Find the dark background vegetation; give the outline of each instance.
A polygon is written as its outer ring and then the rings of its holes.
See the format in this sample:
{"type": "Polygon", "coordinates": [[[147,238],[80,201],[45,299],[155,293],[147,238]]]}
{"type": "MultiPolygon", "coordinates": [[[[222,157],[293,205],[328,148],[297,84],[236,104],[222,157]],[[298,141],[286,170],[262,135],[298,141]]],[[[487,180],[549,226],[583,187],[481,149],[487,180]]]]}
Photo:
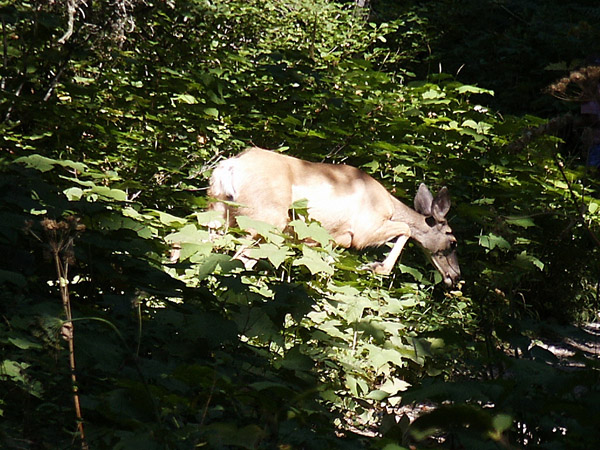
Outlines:
{"type": "Polygon", "coordinates": [[[0,158],[0,318],[0,445],[4,448],[278,448],[282,449],[367,448],[593,448],[600,439],[597,337],[590,333],[598,319],[600,198],[597,173],[586,167],[576,102],[559,101],[546,92],[547,85],[600,56],[599,11],[594,1],[492,1],[366,2],[222,0],[119,0],[112,2],[58,1],[0,1],[0,158]],[[285,236],[257,223],[263,239],[253,244],[259,267],[251,272],[230,257],[249,240],[240,229],[209,239],[206,185],[214,164],[250,145],[279,149],[308,160],[351,163],[372,174],[409,205],[420,182],[449,187],[453,200],[451,224],[457,235],[464,283],[448,291],[414,245],[409,245],[392,277],[380,277],[357,269],[382,256],[385,248],[361,253],[331,246],[306,247],[299,236],[321,236],[318,225],[295,224],[285,236]],[[169,258],[173,242],[181,248],[176,261],[169,258]]]}

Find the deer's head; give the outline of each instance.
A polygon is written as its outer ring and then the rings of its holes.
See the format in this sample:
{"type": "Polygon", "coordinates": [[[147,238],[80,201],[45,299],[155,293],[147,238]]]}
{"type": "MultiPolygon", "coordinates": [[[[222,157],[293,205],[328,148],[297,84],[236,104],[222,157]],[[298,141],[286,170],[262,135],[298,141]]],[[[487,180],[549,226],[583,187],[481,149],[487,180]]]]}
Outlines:
{"type": "Polygon", "coordinates": [[[456,251],[457,241],[447,221],[446,216],[449,211],[451,204],[449,193],[446,187],[441,188],[435,199],[425,184],[421,184],[415,197],[414,205],[416,211],[425,216],[425,230],[420,230],[422,234],[418,240],[425,252],[442,276],[445,284],[452,287],[460,277],[460,270],[456,251]]]}

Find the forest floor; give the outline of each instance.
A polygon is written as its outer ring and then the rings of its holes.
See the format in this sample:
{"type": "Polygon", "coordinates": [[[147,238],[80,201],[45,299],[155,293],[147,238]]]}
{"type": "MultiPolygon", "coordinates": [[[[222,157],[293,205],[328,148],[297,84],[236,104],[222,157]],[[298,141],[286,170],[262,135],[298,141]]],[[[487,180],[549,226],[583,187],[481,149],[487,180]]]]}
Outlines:
{"type": "Polygon", "coordinates": [[[600,359],[600,313],[598,322],[592,323],[588,323],[580,327],[576,327],[566,334],[560,340],[551,338],[543,339],[539,345],[552,353],[559,360],[559,364],[563,366],[573,368],[585,366],[585,361],[577,356],[584,356],[585,358],[600,359]]]}

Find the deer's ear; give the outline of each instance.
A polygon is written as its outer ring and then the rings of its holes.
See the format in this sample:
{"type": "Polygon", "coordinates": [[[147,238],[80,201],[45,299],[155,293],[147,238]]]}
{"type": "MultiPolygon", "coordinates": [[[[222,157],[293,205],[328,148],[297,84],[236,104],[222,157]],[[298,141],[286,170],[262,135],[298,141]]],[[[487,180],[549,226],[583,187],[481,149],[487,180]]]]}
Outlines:
{"type": "Polygon", "coordinates": [[[436,220],[440,222],[444,220],[451,207],[451,202],[449,192],[446,187],[442,187],[435,198],[432,202],[431,211],[432,215],[436,220]]]}
{"type": "Polygon", "coordinates": [[[434,200],[432,195],[427,186],[423,183],[421,183],[418,190],[414,200],[414,206],[416,211],[426,216],[432,216],[432,204],[434,200]]]}

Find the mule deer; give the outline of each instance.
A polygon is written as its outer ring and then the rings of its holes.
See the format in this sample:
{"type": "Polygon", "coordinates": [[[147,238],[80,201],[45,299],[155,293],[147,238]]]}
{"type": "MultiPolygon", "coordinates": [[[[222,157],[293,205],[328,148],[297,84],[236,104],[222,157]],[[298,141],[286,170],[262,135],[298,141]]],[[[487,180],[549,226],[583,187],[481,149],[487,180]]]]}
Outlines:
{"type": "Polygon", "coordinates": [[[391,251],[384,261],[369,264],[368,268],[377,273],[390,274],[408,239],[412,238],[422,247],[442,276],[446,285],[451,286],[459,279],[460,273],[456,252],[456,239],[445,218],[451,206],[447,188],[443,187],[434,198],[425,184],[421,184],[414,200],[415,210],[405,205],[390,194],[382,185],[369,175],[352,166],[309,162],[271,151],[253,147],[234,157],[220,162],[211,175],[209,195],[215,199],[210,208],[222,212],[224,218],[232,224],[236,216],[244,215],[273,225],[283,230],[289,221],[289,207],[297,200],[306,199],[308,203],[308,212],[311,218],[318,220],[340,246],[359,249],[379,246],[395,238],[395,242],[391,251]],[[237,206],[229,205],[218,200],[236,202],[237,206]]]}

